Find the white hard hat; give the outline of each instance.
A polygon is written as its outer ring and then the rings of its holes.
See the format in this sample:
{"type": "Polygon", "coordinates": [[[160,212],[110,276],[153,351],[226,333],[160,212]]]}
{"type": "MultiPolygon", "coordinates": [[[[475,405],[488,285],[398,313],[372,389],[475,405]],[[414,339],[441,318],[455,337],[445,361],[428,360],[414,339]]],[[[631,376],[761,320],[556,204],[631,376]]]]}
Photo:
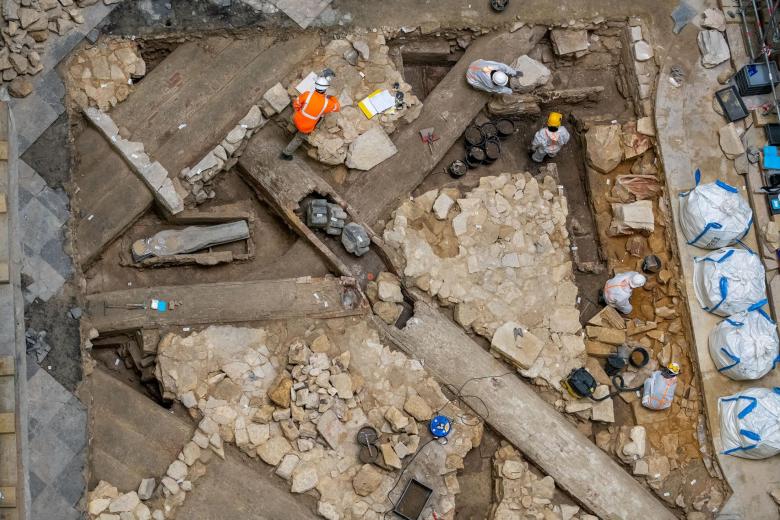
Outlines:
{"type": "Polygon", "coordinates": [[[509,80],[507,74],[501,71],[492,71],[491,78],[494,83],[499,86],[506,86],[509,80]]]}
{"type": "Polygon", "coordinates": [[[636,288],[644,286],[647,280],[645,276],[641,274],[637,273],[632,276],[630,280],[630,284],[632,288],[636,288]]]}
{"type": "Polygon", "coordinates": [[[315,84],[315,90],[322,93],[326,91],[330,85],[330,79],[325,76],[321,76],[316,79],[315,84]]]}

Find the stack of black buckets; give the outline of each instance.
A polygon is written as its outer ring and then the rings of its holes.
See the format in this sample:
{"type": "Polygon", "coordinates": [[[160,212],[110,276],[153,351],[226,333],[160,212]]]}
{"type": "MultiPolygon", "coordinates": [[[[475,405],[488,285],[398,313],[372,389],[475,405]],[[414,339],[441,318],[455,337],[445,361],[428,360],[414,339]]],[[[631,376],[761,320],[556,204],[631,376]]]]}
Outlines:
{"type": "Polygon", "coordinates": [[[506,139],[514,133],[515,127],[514,122],[509,119],[499,119],[494,122],[490,121],[478,126],[473,124],[466,128],[464,135],[464,145],[466,149],[465,161],[456,160],[449,166],[449,173],[456,178],[465,175],[470,168],[475,168],[483,164],[490,164],[499,158],[501,151],[500,141],[506,139]]]}

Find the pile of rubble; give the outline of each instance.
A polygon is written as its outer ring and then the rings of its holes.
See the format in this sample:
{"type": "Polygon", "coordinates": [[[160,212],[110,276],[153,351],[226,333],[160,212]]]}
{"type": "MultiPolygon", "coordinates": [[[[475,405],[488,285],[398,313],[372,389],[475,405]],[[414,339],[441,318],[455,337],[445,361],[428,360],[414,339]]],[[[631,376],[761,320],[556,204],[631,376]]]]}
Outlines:
{"type": "Polygon", "coordinates": [[[129,96],[133,82],[143,77],[146,73],[146,65],[139,52],[136,43],[130,40],[104,39],[95,45],[80,49],[70,56],[67,67],[67,80],[71,86],[69,90],[80,107],[95,106],[105,112],[129,96]]]}
{"type": "Polygon", "coordinates": [[[319,161],[329,165],[345,164],[350,168],[368,170],[397,151],[388,137],[402,120],[407,123],[415,120],[421,112],[422,104],[412,93],[411,86],[405,82],[389,53],[384,37],[379,33],[368,33],[331,41],[322,51],[305,64],[297,78],[288,90],[289,96],[296,97],[295,84],[312,71],[319,72],[328,67],[335,73],[328,93],[338,97],[341,107],[341,112],[326,115],[313,133],[308,136],[311,156],[319,161]],[[357,104],[376,90],[388,90],[396,99],[396,106],[368,120],[357,104]]]}
{"type": "Polygon", "coordinates": [[[549,476],[539,477],[515,448],[504,442],[494,455],[493,465],[494,487],[494,503],[490,512],[489,520],[512,520],[522,518],[572,520],[596,520],[597,517],[585,513],[577,506],[560,500],[560,496],[556,496],[556,487],[553,478],[549,476]]]}
{"type": "Polygon", "coordinates": [[[555,388],[571,370],[584,364],[585,347],[576,306],[577,288],[573,279],[566,225],[567,205],[557,186],[555,165],[551,166],[541,182],[528,173],[502,174],[497,177],[483,177],[478,187],[462,197],[456,190],[431,191],[405,203],[395,212],[384,233],[385,243],[401,251],[406,262],[404,274],[412,284],[436,297],[443,306],[454,306],[454,317],[459,324],[491,340],[493,350],[518,368],[522,375],[555,388]]]}
{"type": "MultiPolygon", "coordinates": [[[[41,55],[45,48],[44,44],[48,39],[51,33],[61,36],[70,32],[77,25],[85,22],[80,8],[96,3],[98,0],[79,0],[75,4],[73,0],[9,0],[3,4],[3,17],[6,23],[2,30],[2,46],[0,50],[0,69],[3,81],[10,82],[9,91],[13,96],[24,97],[30,94],[34,88],[29,78],[43,70],[41,55]]],[[[104,0],[106,4],[116,3],[120,0],[104,0]]]]}
{"type": "MultiPolygon", "coordinates": [[[[427,375],[420,364],[382,345],[376,331],[358,318],[345,327],[345,320],[329,320],[322,328],[311,324],[302,335],[288,338],[286,330],[221,327],[214,326],[186,337],[167,335],[158,346],[157,378],[162,382],[165,397],[179,399],[199,423],[193,443],[224,456],[223,442],[233,443],[249,456],[276,467],[275,473],[290,482],[292,493],[317,492],[319,514],[326,518],[378,518],[392,507],[389,496],[398,477],[395,472],[419,450],[413,465],[404,469],[404,476],[414,476],[437,491],[430,505],[443,518],[453,518],[457,480],[454,473],[463,466],[463,457],[481,441],[482,422],[464,413],[444,397],[437,383],[427,375]],[[429,448],[425,422],[438,410],[454,420],[455,426],[446,446],[435,442],[429,448]],[[362,457],[356,433],[368,425],[375,429],[379,438],[362,457]]],[[[168,474],[177,482],[189,477],[176,478],[168,474]]]]}
{"type": "Polygon", "coordinates": [[[100,481],[96,487],[87,495],[87,511],[90,519],[103,520],[162,520],[175,518],[177,508],[183,504],[188,493],[193,490],[193,483],[206,474],[206,465],[211,459],[214,450],[224,456],[221,447],[217,449],[202,432],[196,431],[193,439],[184,446],[177,459],[171,463],[158,483],[154,477],[142,479],[137,491],[131,491],[120,494],[116,487],[104,481],[100,481]]]}
{"type": "Polygon", "coordinates": [[[185,168],[179,173],[179,177],[187,184],[195,204],[200,204],[216,196],[213,186],[214,179],[220,172],[229,170],[235,165],[246,147],[249,139],[267,123],[259,106],[253,105],[249,111],[215,148],[207,153],[199,162],[190,168],[185,168]]]}

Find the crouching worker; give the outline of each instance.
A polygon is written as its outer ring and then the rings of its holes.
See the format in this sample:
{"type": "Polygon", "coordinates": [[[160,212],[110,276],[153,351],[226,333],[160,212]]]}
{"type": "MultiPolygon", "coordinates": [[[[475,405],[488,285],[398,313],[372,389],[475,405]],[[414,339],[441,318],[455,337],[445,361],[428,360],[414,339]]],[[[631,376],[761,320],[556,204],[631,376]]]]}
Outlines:
{"type": "Polygon", "coordinates": [[[281,158],[285,160],[292,160],[293,154],[300,146],[308,134],[312,133],[323,116],[328,113],[340,111],[340,105],[338,99],[332,96],[328,96],[326,92],[330,84],[330,76],[322,75],[316,79],[314,92],[306,91],[293,101],[293,122],[297,130],[295,135],[282,153],[281,158]]]}
{"type": "Polygon", "coordinates": [[[561,126],[562,120],[562,114],[553,111],[548,118],[546,127],[539,130],[535,134],[531,144],[532,160],[538,163],[543,162],[546,157],[556,157],[564,145],[568,143],[570,139],[570,135],[566,128],[561,126]]]}
{"type": "Polygon", "coordinates": [[[472,62],[469,66],[466,73],[466,79],[469,84],[476,89],[496,94],[512,94],[512,89],[508,87],[509,78],[518,75],[518,71],[509,66],[499,62],[484,60],[479,60],[472,62]]]}
{"type": "Polygon", "coordinates": [[[632,271],[618,274],[606,282],[603,292],[603,297],[606,304],[615,308],[620,312],[624,314],[630,314],[633,309],[630,299],[634,288],[644,287],[647,280],[645,276],[637,272],[632,271]]]}
{"type": "Polygon", "coordinates": [[[665,369],[654,371],[644,383],[642,401],[642,405],[648,409],[661,410],[669,408],[672,404],[676,388],[680,368],[677,363],[672,362],[665,369]]]}

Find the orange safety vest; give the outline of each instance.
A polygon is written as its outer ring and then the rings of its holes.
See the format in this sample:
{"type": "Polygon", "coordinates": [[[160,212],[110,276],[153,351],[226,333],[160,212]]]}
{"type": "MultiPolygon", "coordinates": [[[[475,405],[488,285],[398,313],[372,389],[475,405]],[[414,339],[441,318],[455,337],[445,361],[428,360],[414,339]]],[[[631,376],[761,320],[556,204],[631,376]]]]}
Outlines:
{"type": "Polygon", "coordinates": [[[293,121],[298,131],[305,134],[309,134],[314,131],[317,124],[323,115],[333,112],[337,112],[341,109],[338,100],[334,97],[329,96],[316,92],[307,92],[300,95],[293,103],[295,111],[293,117],[293,121]]]}

